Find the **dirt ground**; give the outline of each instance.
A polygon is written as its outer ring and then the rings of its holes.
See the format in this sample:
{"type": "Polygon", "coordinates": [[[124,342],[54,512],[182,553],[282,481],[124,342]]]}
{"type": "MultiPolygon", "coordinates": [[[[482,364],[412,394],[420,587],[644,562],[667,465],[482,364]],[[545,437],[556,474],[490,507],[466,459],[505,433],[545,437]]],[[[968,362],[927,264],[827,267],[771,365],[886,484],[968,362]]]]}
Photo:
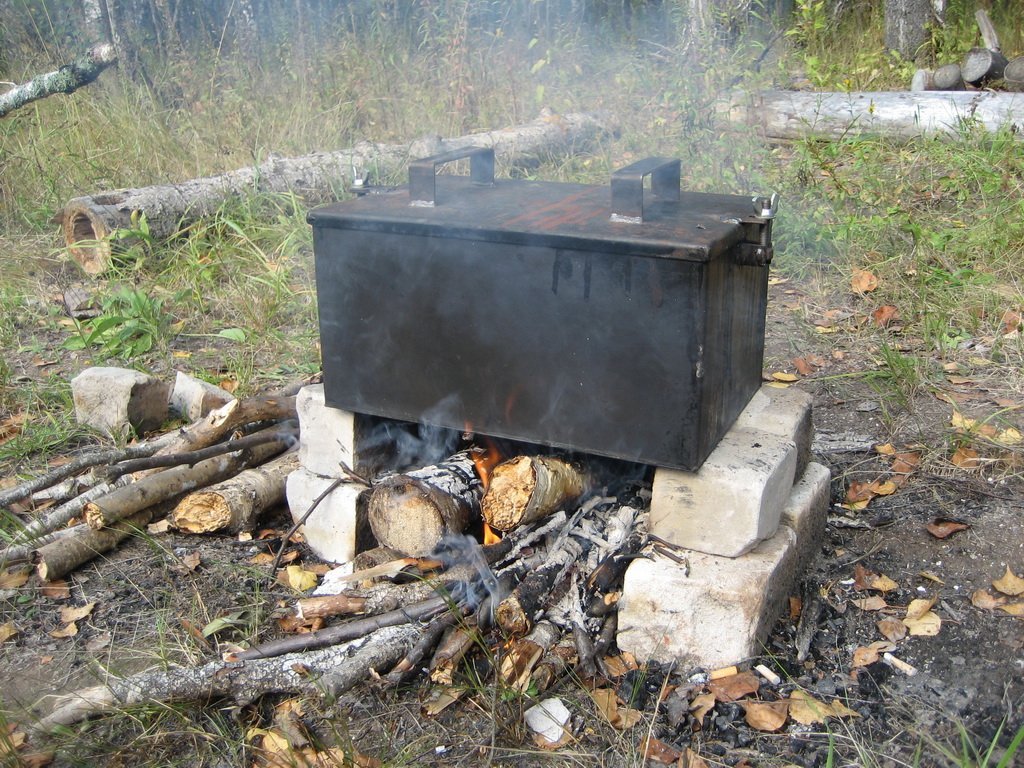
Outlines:
{"type": "MultiPolygon", "coordinates": [[[[959,467],[948,461],[951,407],[926,386],[898,406],[887,391],[854,374],[870,367],[871,356],[839,334],[816,334],[806,314],[791,309],[799,299],[785,284],[772,287],[766,366],[768,372],[793,370],[793,358],[812,356],[823,364],[796,384],[813,394],[817,455],[833,472],[833,501],[827,535],[789,615],[780,618],[759,660],[783,676],[781,686],[761,689],[768,698],[797,686],[826,701],[841,699],[860,716],[831,721],[828,729],[789,723],[776,733],[758,732],[745,723],[743,706],[719,701],[698,727],[693,716],[646,702],[644,725],[659,739],[678,748],[689,746],[712,765],[945,765],[938,743],[959,753],[961,725],[981,750],[996,738],[1004,749],[1024,720],[1024,619],[971,604],[975,590],[988,590],[1005,571],[1024,572],[1024,498],[1019,477],[1005,466],[959,467]],[[854,651],[883,639],[876,624],[883,617],[901,618],[912,599],[936,599],[932,610],[942,619],[938,634],[901,639],[892,653],[918,670],[911,677],[878,660],[852,674],[854,651]],[[920,462],[904,485],[856,510],[840,508],[851,480],[886,477],[893,457],[871,450],[872,443],[921,453],[920,462]],[[883,594],[888,610],[863,610],[852,602],[880,592],[862,589],[865,573],[887,576],[896,585],[883,594]],[[799,614],[818,606],[806,659],[797,659],[799,614]],[[925,527],[937,519],[955,520],[968,526],[943,540],[925,527]]],[[[125,674],[168,661],[199,662],[216,658],[223,643],[262,640],[276,632],[271,615],[291,594],[268,585],[258,555],[277,546],[284,515],[268,522],[269,538],[253,542],[163,533],[137,539],[69,577],[67,595],[44,596],[32,585],[3,592],[3,621],[14,620],[19,634],[0,645],[0,684],[7,720],[22,723],[49,709],[53,695],[97,683],[104,671],[125,674]],[[61,608],[96,603],[73,637],[56,638],[48,634],[65,626],[61,608]],[[209,639],[200,637],[201,623],[226,616],[225,626],[209,639]]],[[[521,723],[522,700],[492,699],[487,687],[431,719],[420,714],[420,701],[430,685],[416,683],[396,694],[367,685],[307,716],[310,728],[326,741],[341,739],[394,765],[453,765],[640,765],[641,727],[620,734],[598,718],[577,686],[557,691],[577,701],[574,745],[549,755],[534,748],[521,723]]],[[[267,720],[269,702],[245,708],[212,704],[210,720],[182,712],[175,715],[189,724],[171,738],[142,717],[105,719],[83,727],[72,748],[59,746],[55,765],[253,764],[251,753],[211,749],[210,741],[241,739],[245,729],[267,720]]],[[[964,407],[990,413],[998,400],[1015,396],[992,381],[964,407]]],[[[684,693],[695,670],[674,670],[669,682],[684,693]]],[[[648,685],[661,686],[662,671],[647,670],[648,685]]],[[[467,673],[485,674],[478,660],[467,673]]]]}

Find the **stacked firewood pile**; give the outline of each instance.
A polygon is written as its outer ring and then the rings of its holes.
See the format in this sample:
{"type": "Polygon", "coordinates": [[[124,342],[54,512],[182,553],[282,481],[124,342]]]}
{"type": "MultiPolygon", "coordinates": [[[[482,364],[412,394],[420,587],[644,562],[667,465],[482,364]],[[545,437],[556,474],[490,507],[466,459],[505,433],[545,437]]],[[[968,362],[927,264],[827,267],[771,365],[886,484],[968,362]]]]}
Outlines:
{"type": "Polygon", "coordinates": [[[922,69],[915,73],[911,87],[912,91],[962,91],[968,88],[992,88],[1013,91],[1024,91],[1024,55],[1008,60],[1002,51],[997,33],[986,12],[980,8],[976,13],[976,18],[984,45],[970,49],[961,62],[946,63],[933,71],[922,69]]]}

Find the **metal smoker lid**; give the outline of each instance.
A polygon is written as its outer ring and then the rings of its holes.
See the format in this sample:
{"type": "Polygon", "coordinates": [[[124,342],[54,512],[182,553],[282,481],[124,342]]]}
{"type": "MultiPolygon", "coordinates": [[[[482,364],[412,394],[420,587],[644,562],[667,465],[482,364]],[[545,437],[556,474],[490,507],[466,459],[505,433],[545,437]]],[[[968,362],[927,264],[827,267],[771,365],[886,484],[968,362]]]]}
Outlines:
{"type": "Polygon", "coordinates": [[[325,206],[311,211],[307,220],[317,228],[346,229],[594,251],[622,252],[691,261],[706,261],[726,252],[738,242],[747,242],[770,221],[756,214],[749,196],[680,192],[680,160],[649,158],[614,173],[609,186],[514,180],[494,180],[493,149],[473,148],[412,162],[409,186],[325,206]],[[470,177],[436,175],[437,166],[467,156],[472,160],[470,177]],[[644,177],[651,176],[651,189],[643,189],[644,177]]]}

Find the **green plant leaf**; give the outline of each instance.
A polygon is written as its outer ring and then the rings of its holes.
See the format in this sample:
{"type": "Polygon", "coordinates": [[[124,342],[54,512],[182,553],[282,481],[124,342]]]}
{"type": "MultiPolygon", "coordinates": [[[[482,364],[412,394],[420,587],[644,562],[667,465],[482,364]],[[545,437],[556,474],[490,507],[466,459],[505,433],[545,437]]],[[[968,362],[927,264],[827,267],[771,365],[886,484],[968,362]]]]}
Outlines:
{"type": "Polygon", "coordinates": [[[247,337],[245,332],[243,329],[235,327],[236,328],[227,328],[220,331],[216,334],[219,337],[224,338],[241,343],[245,342],[247,337]]]}

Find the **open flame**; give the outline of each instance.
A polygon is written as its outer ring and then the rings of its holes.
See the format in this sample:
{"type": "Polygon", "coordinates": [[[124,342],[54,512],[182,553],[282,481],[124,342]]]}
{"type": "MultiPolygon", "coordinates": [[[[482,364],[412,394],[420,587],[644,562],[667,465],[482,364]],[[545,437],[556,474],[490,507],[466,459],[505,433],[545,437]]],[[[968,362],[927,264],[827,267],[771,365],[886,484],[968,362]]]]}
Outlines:
{"type": "MultiPolygon", "coordinates": [[[[492,470],[502,461],[502,455],[494,441],[485,436],[484,441],[487,449],[479,448],[473,453],[473,460],[475,469],[485,492],[489,488],[492,470]]],[[[492,528],[484,520],[483,527],[483,542],[484,546],[498,543],[501,539],[499,532],[492,528]]]]}
{"type": "Polygon", "coordinates": [[[499,532],[491,527],[485,520],[483,523],[483,545],[486,546],[495,544],[501,541],[501,536],[499,532]]]}

